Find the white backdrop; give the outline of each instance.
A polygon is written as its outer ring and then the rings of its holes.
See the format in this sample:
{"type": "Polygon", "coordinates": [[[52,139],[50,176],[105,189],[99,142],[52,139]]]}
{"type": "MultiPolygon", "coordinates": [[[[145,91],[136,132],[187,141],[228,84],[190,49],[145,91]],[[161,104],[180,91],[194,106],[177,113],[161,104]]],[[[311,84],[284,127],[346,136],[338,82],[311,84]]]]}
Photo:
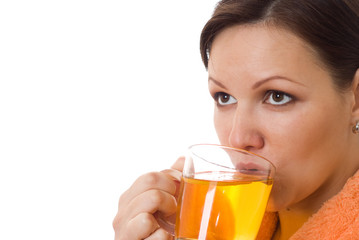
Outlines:
{"type": "Polygon", "coordinates": [[[0,239],[9,240],[31,239],[44,240],[113,239],[112,220],[116,213],[119,195],[142,173],[168,168],[184,151],[188,145],[201,142],[216,142],[212,121],[212,102],[207,89],[207,74],[201,62],[199,51],[199,37],[201,29],[211,14],[217,0],[183,0],[179,1],[159,0],[139,0],[135,1],[113,0],[32,0],[6,0],[0,2],[0,239]]]}

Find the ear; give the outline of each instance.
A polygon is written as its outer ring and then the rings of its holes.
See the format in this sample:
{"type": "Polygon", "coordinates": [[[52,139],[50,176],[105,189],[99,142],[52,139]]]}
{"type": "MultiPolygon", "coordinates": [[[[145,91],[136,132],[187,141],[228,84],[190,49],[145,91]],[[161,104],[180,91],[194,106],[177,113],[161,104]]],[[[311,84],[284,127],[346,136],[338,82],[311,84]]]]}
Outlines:
{"type": "Polygon", "coordinates": [[[352,117],[353,124],[356,124],[357,121],[359,121],[359,68],[358,68],[354,76],[352,84],[352,91],[354,99],[352,110],[352,117]]]}

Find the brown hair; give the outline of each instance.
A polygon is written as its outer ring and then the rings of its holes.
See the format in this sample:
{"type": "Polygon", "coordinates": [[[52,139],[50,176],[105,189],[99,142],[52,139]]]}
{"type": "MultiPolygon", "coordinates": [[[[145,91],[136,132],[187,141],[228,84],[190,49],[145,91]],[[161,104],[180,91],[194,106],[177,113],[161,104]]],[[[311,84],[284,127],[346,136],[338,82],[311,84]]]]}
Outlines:
{"type": "Polygon", "coordinates": [[[350,86],[356,71],[359,67],[359,5],[358,0],[252,0],[222,0],[217,5],[211,19],[207,23],[203,28],[200,40],[200,49],[203,62],[206,68],[208,68],[209,55],[214,38],[224,29],[234,25],[249,24],[253,24],[263,22],[273,24],[291,31],[309,44],[317,53],[322,61],[333,77],[337,86],[341,89],[345,89],[350,86]]]}

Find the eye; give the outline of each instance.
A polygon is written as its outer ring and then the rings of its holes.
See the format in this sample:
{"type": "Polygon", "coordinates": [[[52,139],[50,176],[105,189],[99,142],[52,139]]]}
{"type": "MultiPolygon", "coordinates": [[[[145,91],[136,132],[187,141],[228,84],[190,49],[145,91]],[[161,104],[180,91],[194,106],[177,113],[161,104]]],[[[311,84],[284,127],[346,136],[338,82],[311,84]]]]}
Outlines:
{"type": "Polygon", "coordinates": [[[276,91],[272,90],[267,92],[265,97],[264,102],[267,103],[274,105],[284,105],[292,101],[293,99],[294,98],[290,95],[280,91],[276,91]]]}
{"type": "Polygon", "coordinates": [[[225,106],[223,105],[228,105],[232,104],[237,103],[237,100],[232,96],[226,93],[222,92],[219,92],[214,95],[214,98],[218,105],[225,106]]]}

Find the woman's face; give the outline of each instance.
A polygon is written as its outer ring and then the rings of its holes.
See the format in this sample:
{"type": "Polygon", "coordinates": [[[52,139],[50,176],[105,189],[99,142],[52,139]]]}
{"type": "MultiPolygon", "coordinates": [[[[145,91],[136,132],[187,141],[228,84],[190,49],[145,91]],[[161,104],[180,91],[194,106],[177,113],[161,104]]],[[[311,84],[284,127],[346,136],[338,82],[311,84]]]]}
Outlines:
{"type": "Polygon", "coordinates": [[[214,117],[216,130],[221,144],[244,149],[257,153],[271,160],[277,167],[275,182],[268,207],[271,212],[300,205],[320,197],[323,193],[328,192],[345,168],[343,161],[346,157],[346,148],[350,138],[351,108],[348,94],[338,92],[330,76],[313,52],[303,41],[287,31],[272,27],[257,25],[249,26],[236,26],[226,29],[217,36],[213,42],[210,54],[208,70],[209,76],[209,89],[216,102],[214,117]]]}

